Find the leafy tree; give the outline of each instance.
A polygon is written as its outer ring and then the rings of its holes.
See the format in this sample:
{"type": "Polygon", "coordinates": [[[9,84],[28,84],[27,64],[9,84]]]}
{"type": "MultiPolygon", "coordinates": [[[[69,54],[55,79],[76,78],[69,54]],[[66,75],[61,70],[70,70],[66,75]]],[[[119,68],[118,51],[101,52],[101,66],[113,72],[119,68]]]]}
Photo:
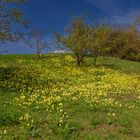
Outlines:
{"type": "Polygon", "coordinates": [[[133,26],[129,26],[131,27],[127,28],[124,34],[124,38],[123,40],[125,45],[122,47],[120,54],[121,58],[127,59],[129,60],[140,61],[140,54],[139,56],[140,52],[140,34],[137,28],[133,26]]]}
{"type": "Polygon", "coordinates": [[[60,46],[68,48],[69,50],[73,52],[75,57],[76,57],[77,64],[80,65],[83,63],[84,58],[87,54],[87,53],[89,46],[88,42],[90,38],[89,39],[90,29],[86,24],[83,17],[78,17],[80,18],[74,18],[72,22],[70,27],[66,29],[67,36],[66,34],[66,36],[59,33],[55,33],[56,38],[59,45],[60,46]]]}
{"type": "Polygon", "coordinates": [[[86,24],[83,17],[79,17],[81,18],[74,18],[71,25],[67,30],[66,35],[64,35],[57,33],[55,34],[58,42],[59,46],[65,47],[72,51],[73,52],[76,59],[78,65],[82,65],[85,56],[88,55],[92,56],[94,59],[95,64],[96,62],[96,58],[99,56],[108,56],[117,57],[130,60],[139,61],[140,61],[140,33],[137,27],[138,26],[130,25],[126,27],[121,27],[111,26],[108,24],[94,24],[93,26],[86,24]]]}
{"type": "Polygon", "coordinates": [[[135,26],[130,25],[124,28],[118,27],[111,27],[109,31],[105,36],[106,39],[105,44],[106,51],[105,55],[110,56],[117,57],[130,60],[138,60],[140,49],[140,34],[138,30],[135,26]]]}
{"type": "Polygon", "coordinates": [[[91,27],[90,28],[89,41],[88,39],[89,46],[88,44],[89,48],[89,56],[90,54],[93,58],[94,56],[94,61],[96,65],[96,60],[98,56],[104,55],[107,50],[106,43],[107,45],[109,29],[106,25],[105,27],[105,24],[96,24],[91,27]]]}

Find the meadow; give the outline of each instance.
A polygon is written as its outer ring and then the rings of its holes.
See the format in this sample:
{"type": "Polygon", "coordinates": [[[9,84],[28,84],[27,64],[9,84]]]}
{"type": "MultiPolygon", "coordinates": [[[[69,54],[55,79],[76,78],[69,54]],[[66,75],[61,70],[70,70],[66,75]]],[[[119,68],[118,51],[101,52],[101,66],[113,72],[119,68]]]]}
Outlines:
{"type": "Polygon", "coordinates": [[[87,57],[84,64],[78,67],[72,55],[68,54],[48,54],[42,56],[42,60],[35,59],[34,55],[0,55],[0,139],[3,140],[49,140],[140,140],[140,63],[112,58],[105,58],[99,57],[97,60],[97,65],[93,65],[93,58],[87,57]]]}

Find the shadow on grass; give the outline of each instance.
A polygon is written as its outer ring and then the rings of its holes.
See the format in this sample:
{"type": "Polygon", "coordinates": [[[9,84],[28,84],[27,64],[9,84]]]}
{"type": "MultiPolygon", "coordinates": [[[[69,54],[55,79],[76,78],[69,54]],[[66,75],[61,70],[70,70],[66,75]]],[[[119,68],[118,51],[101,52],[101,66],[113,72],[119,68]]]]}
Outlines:
{"type": "Polygon", "coordinates": [[[15,72],[20,68],[16,67],[0,67],[0,80],[2,81],[7,80],[11,78],[15,75],[15,72]]]}

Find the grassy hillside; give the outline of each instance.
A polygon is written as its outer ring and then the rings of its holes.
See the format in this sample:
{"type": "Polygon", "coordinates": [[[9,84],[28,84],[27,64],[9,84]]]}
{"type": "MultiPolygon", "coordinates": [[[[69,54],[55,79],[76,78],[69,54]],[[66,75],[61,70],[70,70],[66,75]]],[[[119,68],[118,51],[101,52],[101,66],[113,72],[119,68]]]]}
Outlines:
{"type": "Polygon", "coordinates": [[[24,140],[28,139],[59,140],[136,140],[140,139],[140,67],[140,63],[111,58],[98,58],[96,67],[93,63],[92,58],[86,58],[84,66],[79,67],[77,66],[73,57],[68,54],[50,54],[42,56],[44,57],[40,60],[36,60],[33,55],[1,55],[0,58],[0,139],[10,140],[15,139],[19,139],[24,140]]]}

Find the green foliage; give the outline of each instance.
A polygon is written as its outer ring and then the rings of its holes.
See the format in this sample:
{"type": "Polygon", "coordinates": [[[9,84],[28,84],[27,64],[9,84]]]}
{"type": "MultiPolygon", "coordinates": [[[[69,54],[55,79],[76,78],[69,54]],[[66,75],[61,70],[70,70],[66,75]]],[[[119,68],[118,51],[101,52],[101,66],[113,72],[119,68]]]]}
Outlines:
{"type": "Polygon", "coordinates": [[[139,52],[140,54],[140,45],[139,47],[140,41],[140,34],[138,30],[135,26],[129,26],[123,29],[121,28],[115,28],[111,27],[110,29],[111,29],[108,33],[108,37],[106,34],[105,48],[109,49],[107,50],[109,51],[105,54],[108,56],[112,56],[128,60],[139,61],[140,61],[139,52]]]}
{"type": "Polygon", "coordinates": [[[110,26],[112,25],[102,23],[100,24],[94,24],[92,25],[86,24],[85,19],[82,17],[78,18],[74,18],[72,22],[70,27],[66,30],[67,35],[62,35],[58,33],[56,33],[57,45],[65,47],[69,50],[73,52],[75,57],[76,57],[77,64],[80,65],[83,63],[84,57],[88,55],[94,57],[95,64],[96,62],[96,58],[99,56],[111,56],[129,60],[138,61],[140,61],[140,56],[139,58],[140,52],[140,45],[139,47],[140,41],[140,34],[137,27],[133,25],[129,26],[126,26],[125,28],[110,26]]]}
{"type": "Polygon", "coordinates": [[[80,65],[81,65],[81,62],[82,64],[85,56],[86,56],[88,48],[89,48],[89,42],[90,36],[89,38],[90,33],[90,29],[88,25],[86,25],[83,17],[79,17],[81,18],[74,18],[71,25],[66,31],[67,31],[69,35],[68,36],[64,36],[60,34],[55,33],[57,34],[56,35],[57,41],[63,45],[71,51],[73,52],[76,58],[77,64],[80,65]]]}
{"type": "Polygon", "coordinates": [[[90,25],[86,24],[85,19],[82,17],[78,18],[74,18],[70,27],[66,30],[68,33],[67,37],[57,33],[55,34],[58,42],[58,45],[60,45],[64,46],[74,53],[78,65],[80,65],[83,63],[84,57],[88,55],[94,57],[95,64],[97,56],[100,56],[106,54],[108,51],[107,45],[109,37],[111,31],[111,27],[108,27],[110,26],[104,24],[94,25],[90,25]]]}

